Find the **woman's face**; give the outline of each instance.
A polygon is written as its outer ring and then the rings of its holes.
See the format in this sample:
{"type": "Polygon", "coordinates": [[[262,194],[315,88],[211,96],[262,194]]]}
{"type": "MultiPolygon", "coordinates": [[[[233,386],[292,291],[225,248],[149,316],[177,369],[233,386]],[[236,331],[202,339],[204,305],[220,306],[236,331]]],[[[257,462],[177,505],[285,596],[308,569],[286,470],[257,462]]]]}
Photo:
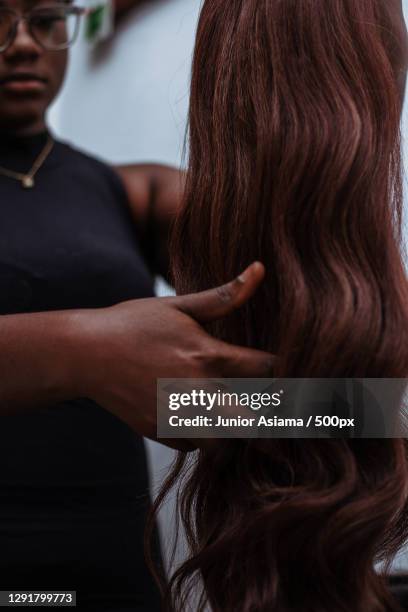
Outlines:
{"type": "MultiPolygon", "coordinates": [[[[27,28],[26,22],[20,22],[14,41],[6,50],[0,53],[0,129],[11,131],[34,131],[44,128],[44,118],[46,110],[58,92],[62,84],[66,69],[68,56],[66,50],[50,51],[43,48],[33,39],[27,28]]],[[[59,4],[54,0],[0,0],[0,6],[13,9],[21,14],[34,8],[59,4]]]]}

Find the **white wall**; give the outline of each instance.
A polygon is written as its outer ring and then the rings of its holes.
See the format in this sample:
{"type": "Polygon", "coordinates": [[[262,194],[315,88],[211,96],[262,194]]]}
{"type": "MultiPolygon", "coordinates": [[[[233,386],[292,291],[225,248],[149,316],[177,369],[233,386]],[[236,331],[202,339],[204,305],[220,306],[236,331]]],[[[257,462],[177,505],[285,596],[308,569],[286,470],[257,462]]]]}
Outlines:
{"type": "MultiPolygon", "coordinates": [[[[113,42],[95,53],[82,38],[73,49],[68,77],[64,88],[50,115],[50,119],[56,133],[88,151],[113,162],[157,161],[175,165],[180,163],[186,124],[189,86],[189,72],[200,0],[161,0],[148,8],[133,12],[119,28],[113,42]]],[[[159,482],[173,456],[172,451],[153,443],[148,443],[155,482],[159,482]]],[[[161,516],[163,533],[172,533],[172,505],[161,516]]],[[[405,113],[404,126],[408,136],[408,117],[405,113]]],[[[408,567],[408,559],[403,556],[401,563],[408,567]]],[[[405,9],[408,16],[408,0],[403,0],[405,9]]],[[[404,148],[408,159],[408,137],[404,148]]]]}
{"type": "Polygon", "coordinates": [[[152,160],[177,165],[180,159],[185,130],[189,88],[189,73],[200,0],[161,0],[152,3],[150,7],[134,11],[118,29],[112,43],[94,51],[82,36],[72,50],[71,63],[64,89],[53,109],[51,119],[58,133],[91,152],[114,162],[132,162],[152,160]]]}

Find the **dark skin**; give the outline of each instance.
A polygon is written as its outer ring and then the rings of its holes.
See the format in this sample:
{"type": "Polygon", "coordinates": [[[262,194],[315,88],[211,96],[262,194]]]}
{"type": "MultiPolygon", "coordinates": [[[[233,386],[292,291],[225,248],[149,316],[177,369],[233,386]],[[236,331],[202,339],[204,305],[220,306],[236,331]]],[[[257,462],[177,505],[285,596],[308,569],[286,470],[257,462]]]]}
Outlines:
{"type": "MultiPolygon", "coordinates": [[[[125,421],[140,434],[154,439],[156,435],[156,379],[162,377],[206,378],[211,377],[268,377],[272,374],[273,358],[264,352],[228,345],[209,336],[199,324],[223,317],[249,300],[263,279],[264,267],[256,262],[238,279],[224,286],[199,294],[169,298],[155,298],[131,301],[108,308],[10,315],[0,317],[0,414],[29,410],[78,397],[89,397],[125,421]]],[[[26,23],[22,22],[10,47],[0,55],[0,130],[19,135],[35,134],[46,127],[45,112],[62,84],[67,63],[67,51],[46,51],[30,36],[26,23]]],[[[167,219],[177,208],[181,191],[173,186],[177,171],[148,166],[140,166],[129,174],[127,179],[133,214],[138,227],[143,227],[152,181],[157,179],[157,218],[158,236],[166,235],[167,219]]],[[[8,5],[22,12],[43,3],[26,4],[14,0],[8,5]]],[[[182,450],[193,449],[192,443],[173,440],[166,443],[182,450]]]]}

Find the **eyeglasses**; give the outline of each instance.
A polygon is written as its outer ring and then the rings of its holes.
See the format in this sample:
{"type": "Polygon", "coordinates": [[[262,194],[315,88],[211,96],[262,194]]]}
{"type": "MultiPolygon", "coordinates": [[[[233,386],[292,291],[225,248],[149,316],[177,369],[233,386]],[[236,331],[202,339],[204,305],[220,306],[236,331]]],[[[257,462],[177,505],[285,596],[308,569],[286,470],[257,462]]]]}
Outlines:
{"type": "Polygon", "coordinates": [[[0,53],[4,52],[14,41],[17,34],[19,22],[24,20],[27,24],[28,30],[33,39],[43,48],[47,50],[61,50],[66,49],[74,43],[78,34],[81,15],[85,14],[89,11],[84,8],[73,6],[66,6],[54,4],[35,8],[26,13],[22,14],[10,8],[4,7],[0,7],[0,53]]]}

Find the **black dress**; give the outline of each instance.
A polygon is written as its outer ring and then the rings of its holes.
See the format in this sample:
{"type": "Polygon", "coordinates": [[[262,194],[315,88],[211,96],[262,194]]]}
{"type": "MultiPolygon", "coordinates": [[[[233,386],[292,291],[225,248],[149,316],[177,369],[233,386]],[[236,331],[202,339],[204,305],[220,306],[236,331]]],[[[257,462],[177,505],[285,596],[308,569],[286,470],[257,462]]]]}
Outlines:
{"type": "MultiPolygon", "coordinates": [[[[0,589],[77,590],[77,606],[101,610],[155,611],[160,609],[157,590],[144,562],[143,549],[143,531],[149,503],[146,457],[143,442],[128,426],[91,401],[83,399],[22,415],[0,417],[0,589]]],[[[49,157],[36,176],[35,188],[25,190],[18,181],[0,175],[0,314],[23,313],[64,309],[106,307],[126,300],[153,296],[152,280],[144,264],[121,182],[110,168],[58,141],[49,157]]],[[[0,165],[16,171],[26,172],[46,142],[47,133],[20,138],[1,137],[0,165]]]]}

